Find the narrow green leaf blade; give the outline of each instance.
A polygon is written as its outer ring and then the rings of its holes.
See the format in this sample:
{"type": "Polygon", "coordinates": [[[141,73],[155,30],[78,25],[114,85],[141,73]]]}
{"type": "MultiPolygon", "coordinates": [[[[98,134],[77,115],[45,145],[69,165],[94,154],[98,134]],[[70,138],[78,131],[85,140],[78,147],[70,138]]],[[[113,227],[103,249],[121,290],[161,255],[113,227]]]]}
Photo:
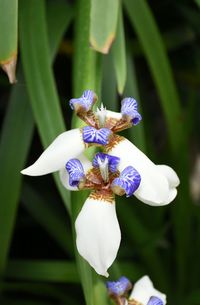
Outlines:
{"type": "Polygon", "coordinates": [[[79,283],[79,279],[76,264],[72,262],[64,261],[53,261],[47,260],[49,261],[43,260],[45,261],[37,260],[38,261],[30,260],[13,260],[9,261],[6,272],[6,276],[8,279],[25,280],[40,282],[48,282],[79,283]]]}
{"type": "Polygon", "coordinates": [[[113,44],[111,53],[113,57],[114,66],[116,75],[118,91],[121,95],[123,92],[126,80],[127,72],[126,67],[126,54],[125,37],[124,32],[123,17],[122,10],[121,6],[120,6],[118,18],[117,29],[116,34],[116,38],[113,44]]]}
{"type": "MultiPolygon", "coordinates": [[[[49,52],[45,11],[45,5],[44,1],[36,0],[32,0],[28,2],[26,0],[22,0],[20,3],[20,20],[19,24],[20,28],[20,43],[22,56],[22,60],[29,94],[34,116],[44,147],[48,146],[56,136],[58,136],[61,132],[65,131],[65,127],[60,105],[59,102],[54,79],[51,67],[49,52]]],[[[68,210],[70,205],[69,194],[62,186],[57,175],[55,175],[56,184],[65,203],[68,210]]]]}
{"type": "MultiPolygon", "coordinates": [[[[0,264],[0,276],[3,274],[9,249],[18,203],[20,194],[21,182],[23,177],[20,173],[20,171],[24,166],[30,145],[33,133],[34,121],[30,105],[28,102],[29,98],[25,87],[24,86],[24,79],[21,68],[19,65],[18,81],[17,85],[14,86],[12,91],[6,116],[3,124],[0,142],[0,168],[1,172],[0,185],[0,216],[1,229],[0,238],[1,249],[0,264]],[[8,191],[12,185],[12,192],[8,191]]],[[[56,36],[61,37],[67,25],[59,21],[60,26],[56,26],[56,22],[54,20],[54,31],[51,31],[51,27],[49,27],[49,36],[55,35],[55,39],[51,38],[51,54],[50,54],[52,62],[55,55],[55,51],[58,47],[59,41],[56,36]]]]}
{"type": "Polygon", "coordinates": [[[172,149],[175,151],[178,149],[182,140],[183,130],[183,125],[181,119],[181,110],[180,103],[170,65],[162,39],[151,11],[146,1],[144,0],[124,0],[124,4],[128,15],[130,19],[131,23],[136,31],[142,46],[153,76],[160,98],[162,106],[166,120],[169,137],[172,149]]]}
{"type": "Polygon", "coordinates": [[[91,14],[90,19],[91,17],[90,32],[90,41],[91,45],[95,50],[105,54],[109,52],[110,47],[112,43],[115,38],[116,33],[117,21],[119,4],[119,0],[92,0],[91,3],[91,14]]]}
{"type": "Polygon", "coordinates": [[[61,247],[63,250],[73,256],[73,246],[72,239],[68,235],[66,224],[66,219],[67,215],[59,213],[55,206],[55,203],[50,201],[50,198],[43,198],[43,196],[37,192],[34,188],[27,184],[24,184],[22,192],[22,202],[24,206],[27,210],[37,222],[41,224],[41,225],[54,239],[61,247]]]}
{"type": "MultiPolygon", "coordinates": [[[[3,274],[9,249],[13,229],[14,225],[18,202],[20,194],[21,180],[21,176],[20,171],[24,165],[30,145],[32,138],[34,123],[31,109],[27,101],[27,95],[23,86],[15,85],[12,92],[9,104],[3,126],[0,143],[0,169],[1,173],[0,184],[0,224],[1,228],[0,235],[1,252],[0,259],[0,277],[3,274]]],[[[24,82],[22,77],[19,75],[19,82],[24,82]]]]}
{"type": "Polygon", "coordinates": [[[0,64],[6,73],[7,73],[10,83],[14,83],[16,79],[15,78],[15,71],[17,56],[17,40],[18,26],[17,28],[18,20],[18,0],[0,0],[0,64]]]}
{"type": "MultiPolygon", "coordinates": [[[[127,50],[127,79],[125,87],[124,94],[126,96],[131,96],[135,98],[138,102],[138,105],[140,114],[142,114],[142,106],[141,104],[139,92],[138,85],[135,68],[134,59],[131,55],[130,50],[127,50]]],[[[141,121],[138,125],[128,130],[128,135],[131,137],[129,138],[134,144],[135,142],[136,146],[144,152],[146,151],[146,142],[144,132],[144,121],[141,121]]]]}
{"type": "Polygon", "coordinates": [[[47,17],[48,38],[50,51],[50,56],[55,56],[55,55],[65,31],[67,30],[71,22],[74,15],[74,11],[72,6],[69,5],[63,1],[62,2],[58,2],[52,1],[54,2],[48,2],[47,9],[46,7],[47,17]]]}

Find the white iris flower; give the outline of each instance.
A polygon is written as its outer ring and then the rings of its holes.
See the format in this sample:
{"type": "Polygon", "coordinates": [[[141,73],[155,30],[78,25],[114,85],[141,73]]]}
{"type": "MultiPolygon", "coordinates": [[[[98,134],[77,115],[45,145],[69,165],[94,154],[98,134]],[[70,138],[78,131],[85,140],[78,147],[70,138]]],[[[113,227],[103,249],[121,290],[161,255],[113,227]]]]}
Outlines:
{"type": "Polygon", "coordinates": [[[165,165],[156,165],[129,141],[125,138],[114,133],[130,127],[139,123],[141,119],[141,115],[137,112],[137,102],[132,98],[125,98],[122,102],[121,113],[118,113],[106,110],[103,106],[95,112],[92,111],[92,107],[98,97],[91,91],[87,89],[80,98],[70,100],[70,105],[79,117],[87,123],[85,127],[70,130],[59,135],[42,154],[35,163],[22,171],[23,175],[38,176],[43,175],[59,171],[61,183],[69,190],[75,190],[88,189],[92,190],[76,220],[75,225],[77,237],[76,242],[79,253],[85,258],[98,274],[108,276],[107,270],[111,265],[115,259],[119,248],[121,238],[121,234],[116,214],[115,203],[115,194],[129,196],[134,195],[143,202],[149,205],[156,206],[160,206],[168,204],[176,197],[179,180],[173,169],[165,165]],[[92,145],[101,146],[103,152],[98,152],[91,163],[84,155],[84,150],[92,145]]]}

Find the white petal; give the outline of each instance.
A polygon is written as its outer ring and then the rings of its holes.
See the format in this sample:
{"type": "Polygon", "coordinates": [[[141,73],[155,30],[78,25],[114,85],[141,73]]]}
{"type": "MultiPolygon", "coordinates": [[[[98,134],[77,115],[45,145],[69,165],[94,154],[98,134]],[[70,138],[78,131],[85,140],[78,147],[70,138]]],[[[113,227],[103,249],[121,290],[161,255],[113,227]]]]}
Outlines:
{"type": "MultiPolygon", "coordinates": [[[[69,190],[75,191],[80,190],[75,186],[70,186],[69,183],[69,175],[66,169],[67,168],[62,168],[59,172],[59,176],[62,183],[65,188],[69,190]]],[[[82,163],[85,175],[92,167],[92,164],[87,157],[83,154],[80,155],[75,158],[77,159],[82,163]]]]}
{"type": "Polygon", "coordinates": [[[38,176],[43,175],[54,172],[63,168],[68,160],[75,157],[83,152],[85,148],[85,145],[82,139],[81,129],[74,129],[63,133],[58,136],[47,148],[37,160],[34,164],[25,169],[20,172],[23,174],[33,176],[38,176]]]}
{"type": "Polygon", "coordinates": [[[144,275],[141,279],[136,282],[129,298],[131,300],[135,300],[138,302],[144,304],[142,305],[147,305],[148,302],[151,296],[154,296],[160,298],[163,302],[164,305],[166,304],[166,295],[160,292],[153,287],[153,284],[149,277],[146,275],[145,277],[144,275]]]}
{"type": "Polygon", "coordinates": [[[119,170],[122,171],[126,167],[131,165],[138,171],[141,177],[141,182],[139,188],[135,191],[134,195],[140,200],[147,204],[156,206],[168,204],[169,202],[169,194],[170,190],[168,180],[165,175],[160,170],[149,158],[134,145],[128,140],[124,138],[123,140],[118,143],[106,153],[119,157],[120,157],[119,170]]]}
{"type": "Polygon", "coordinates": [[[84,204],[81,211],[78,216],[76,220],[75,225],[77,237],[76,241],[77,247],[79,252],[83,257],[95,270],[99,274],[107,277],[108,275],[107,270],[115,260],[120,243],[121,238],[121,234],[116,214],[115,203],[114,201],[110,202],[105,200],[101,198],[94,198],[91,194],[84,204]]]}
{"type": "Polygon", "coordinates": [[[119,112],[115,112],[107,110],[106,111],[106,117],[109,118],[115,119],[119,120],[122,119],[122,114],[119,112]]]}
{"type": "Polygon", "coordinates": [[[161,172],[165,175],[168,181],[170,187],[172,188],[177,187],[180,183],[180,182],[179,178],[174,170],[170,167],[166,165],[157,165],[157,166],[161,172]]]}

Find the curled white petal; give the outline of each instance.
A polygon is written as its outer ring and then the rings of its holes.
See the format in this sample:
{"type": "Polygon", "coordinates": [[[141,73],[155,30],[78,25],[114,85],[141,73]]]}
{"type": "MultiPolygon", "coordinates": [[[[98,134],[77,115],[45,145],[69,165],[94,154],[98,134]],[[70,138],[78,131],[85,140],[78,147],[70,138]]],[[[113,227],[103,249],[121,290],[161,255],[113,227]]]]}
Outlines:
{"type": "Polygon", "coordinates": [[[141,181],[140,185],[134,194],[138,199],[147,204],[155,206],[164,205],[168,204],[174,199],[176,195],[176,191],[174,187],[172,188],[169,186],[172,184],[172,180],[176,182],[177,185],[176,175],[174,171],[172,175],[172,170],[168,167],[164,168],[165,173],[163,173],[163,167],[158,167],[142,152],[134,145],[131,142],[124,138],[123,140],[118,143],[112,148],[107,153],[114,156],[120,157],[119,170],[122,171],[126,167],[131,165],[137,170],[141,177],[141,181]]]}
{"type": "Polygon", "coordinates": [[[54,172],[63,168],[68,160],[75,157],[83,152],[85,148],[85,145],[82,139],[81,129],[72,129],[72,130],[65,132],[61,134],[53,141],[36,161],[36,162],[27,168],[20,172],[25,175],[36,176],[44,175],[50,173],[54,172]]]}
{"type": "Polygon", "coordinates": [[[144,305],[147,305],[148,301],[149,301],[150,297],[154,296],[160,298],[163,302],[164,305],[166,304],[166,295],[162,293],[155,289],[152,282],[148,276],[146,275],[145,275],[135,283],[135,284],[129,298],[130,300],[134,300],[144,305]]]}
{"type": "MultiPolygon", "coordinates": [[[[75,191],[79,190],[77,186],[70,186],[69,183],[69,175],[66,169],[67,168],[63,168],[59,171],[59,175],[61,182],[65,188],[72,191],[75,191]]],[[[80,155],[75,158],[78,159],[81,163],[83,167],[85,175],[92,167],[92,164],[88,158],[83,154],[80,155]]]]}
{"type": "Polygon", "coordinates": [[[76,240],[77,248],[80,254],[95,270],[99,274],[107,277],[108,275],[107,270],[115,260],[120,243],[121,238],[121,234],[116,214],[115,203],[114,201],[110,202],[101,198],[95,198],[91,195],[86,201],[83,206],[81,211],[78,216],[75,223],[75,227],[77,236],[76,240]]]}
{"type": "Polygon", "coordinates": [[[164,174],[168,181],[170,188],[172,188],[177,187],[180,183],[180,182],[179,178],[174,170],[170,167],[166,165],[157,165],[157,166],[162,173],[164,174]]]}

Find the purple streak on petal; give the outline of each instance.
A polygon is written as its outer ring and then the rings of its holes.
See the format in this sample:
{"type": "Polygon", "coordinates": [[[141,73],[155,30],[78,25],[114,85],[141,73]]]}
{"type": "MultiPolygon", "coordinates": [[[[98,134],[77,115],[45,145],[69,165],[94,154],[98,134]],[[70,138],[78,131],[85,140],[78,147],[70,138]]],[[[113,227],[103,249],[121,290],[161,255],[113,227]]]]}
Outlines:
{"type": "Polygon", "coordinates": [[[94,92],[90,90],[85,90],[80,98],[72,99],[69,102],[70,106],[72,109],[73,110],[75,109],[75,105],[77,105],[83,108],[86,112],[90,110],[92,107],[95,100],[95,96],[96,96],[94,92]]]}
{"type": "Polygon", "coordinates": [[[141,120],[142,118],[138,111],[138,105],[136,100],[130,97],[126,98],[124,98],[121,102],[121,111],[122,115],[125,115],[131,117],[131,120],[133,125],[137,125],[141,120]]]}
{"type": "Polygon", "coordinates": [[[114,179],[112,183],[112,186],[118,186],[124,190],[126,194],[126,197],[130,197],[136,191],[139,186],[141,181],[141,177],[140,175],[134,167],[130,166],[128,166],[122,171],[119,177],[114,179]]]}
{"type": "Polygon", "coordinates": [[[163,305],[163,301],[159,298],[154,296],[152,296],[149,300],[147,304],[148,305],[163,305]]]}
{"type": "Polygon", "coordinates": [[[108,290],[110,294],[117,296],[121,296],[131,287],[131,283],[130,282],[126,277],[122,276],[123,277],[120,277],[118,281],[112,281],[114,282],[108,281],[106,284],[108,290]]]}
{"type": "Polygon", "coordinates": [[[94,143],[102,145],[106,145],[108,143],[109,139],[109,137],[111,134],[112,133],[110,129],[106,128],[96,129],[94,127],[88,126],[86,126],[82,128],[83,134],[83,139],[85,143],[94,143]]]}
{"type": "Polygon", "coordinates": [[[93,160],[93,166],[95,167],[99,167],[98,158],[100,158],[102,162],[103,161],[104,161],[106,157],[108,159],[108,163],[109,169],[112,173],[115,173],[117,170],[118,165],[120,161],[120,158],[115,156],[111,156],[111,155],[100,152],[96,154],[93,160]]]}
{"type": "Polygon", "coordinates": [[[69,176],[69,185],[72,186],[78,186],[79,183],[81,179],[85,178],[84,171],[83,167],[81,163],[78,159],[70,159],[66,164],[66,166],[65,167],[68,172],[69,176]]]}

